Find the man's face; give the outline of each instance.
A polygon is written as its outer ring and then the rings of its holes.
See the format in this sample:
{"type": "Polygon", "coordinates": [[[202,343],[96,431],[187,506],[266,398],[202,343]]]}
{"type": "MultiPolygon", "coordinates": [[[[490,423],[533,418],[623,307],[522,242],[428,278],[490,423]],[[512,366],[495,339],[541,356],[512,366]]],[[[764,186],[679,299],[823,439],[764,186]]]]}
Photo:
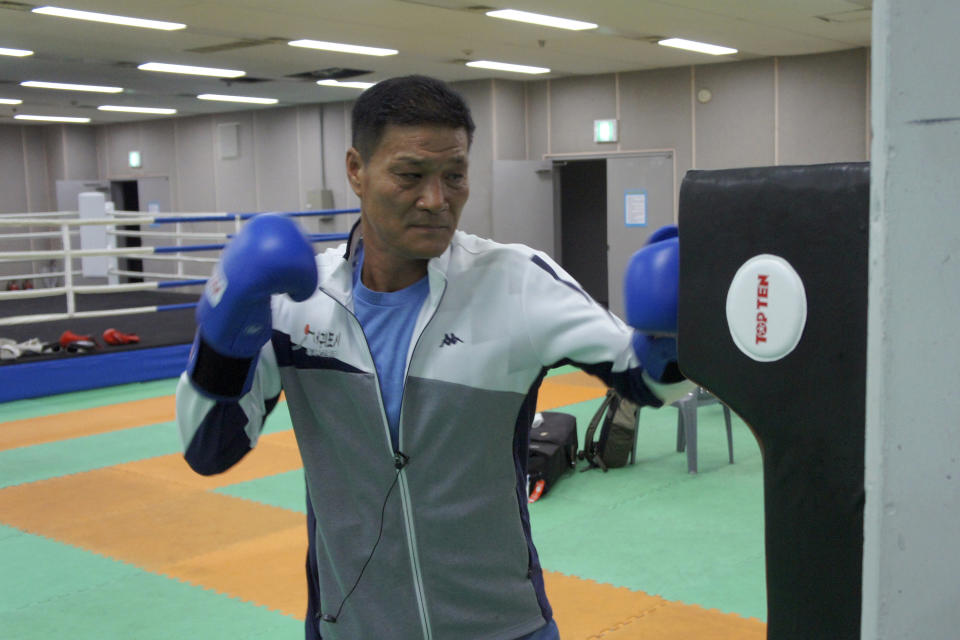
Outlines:
{"type": "Polygon", "coordinates": [[[469,195],[467,172],[468,158],[468,138],[465,129],[434,125],[399,126],[387,125],[379,144],[366,163],[353,147],[347,152],[347,172],[352,188],[362,202],[362,228],[366,252],[375,252],[384,259],[404,261],[425,260],[438,256],[445,251],[458,224],[462,209],[469,195]]]}

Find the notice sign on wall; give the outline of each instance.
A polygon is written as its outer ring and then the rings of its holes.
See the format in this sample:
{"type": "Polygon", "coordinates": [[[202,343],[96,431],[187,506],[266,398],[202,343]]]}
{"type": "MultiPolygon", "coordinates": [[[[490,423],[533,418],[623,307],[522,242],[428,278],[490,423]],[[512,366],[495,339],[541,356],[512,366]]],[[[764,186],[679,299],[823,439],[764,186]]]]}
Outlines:
{"type": "Polygon", "coordinates": [[[644,190],[627,190],[624,197],[625,223],[627,227],[638,226],[646,226],[647,222],[647,192],[644,190]]]}

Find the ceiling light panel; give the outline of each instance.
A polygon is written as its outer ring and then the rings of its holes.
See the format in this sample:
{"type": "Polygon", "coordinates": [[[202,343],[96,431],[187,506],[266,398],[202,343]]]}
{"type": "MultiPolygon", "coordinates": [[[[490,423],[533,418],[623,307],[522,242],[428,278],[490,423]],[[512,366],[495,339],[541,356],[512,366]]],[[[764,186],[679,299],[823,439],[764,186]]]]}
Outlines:
{"type": "Polygon", "coordinates": [[[728,55],[738,53],[737,49],[678,38],[671,38],[658,41],[659,45],[687,50],[710,55],[728,55]]]}
{"type": "Polygon", "coordinates": [[[19,84],[24,87],[63,90],[104,93],[121,93],[124,89],[120,87],[89,85],[65,83],[40,81],[24,81],[19,84]]]}
{"type": "Polygon", "coordinates": [[[18,57],[23,57],[33,55],[34,51],[21,49],[0,47],[0,55],[18,57]]]}
{"type": "Polygon", "coordinates": [[[475,68],[479,68],[517,73],[532,74],[541,74],[548,73],[552,70],[547,68],[484,60],[467,62],[466,66],[475,68]]]}
{"type": "Polygon", "coordinates": [[[510,9],[490,11],[484,14],[491,17],[533,24],[555,28],[579,31],[580,30],[596,29],[598,25],[593,23],[540,14],[510,9]]]}
{"type": "Polygon", "coordinates": [[[0,98],[0,104],[7,105],[17,105],[22,104],[22,100],[18,99],[0,98]]]}
{"type": "Polygon", "coordinates": [[[323,86],[341,87],[364,90],[376,84],[371,82],[349,81],[340,81],[332,79],[326,79],[324,80],[319,80],[316,84],[323,86]]]}
{"type": "Polygon", "coordinates": [[[113,105],[102,105],[97,107],[100,111],[137,113],[146,114],[169,115],[177,114],[177,109],[169,108],[144,107],[113,105]]]}
{"type": "Polygon", "coordinates": [[[136,67],[140,70],[171,73],[227,78],[236,78],[246,75],[246,71],[193,66],[155,62],[147,62],[136,67]]]}
{"type": "Polygon", "coordinates": [[[379,56],[387,56],[399,54],[398,50],[392,49],[363,46],[305,39],[289,41],[288,45],[292,46],[337,52],[362,55],[379,56]]]}
{"type": "Polygon", "coordinates": [[[258,104],[274,104],[278,103],[278,100],[274,98],[266,98],[228,95],[212,94],[201,94],[196,96],[197,98],[203,100],[258,104]]]}
{"type": "Polygon", "coordinates": [[[99,22],[125,26],[172,31],[186,28],[186,24],[99,13],[49,6],[43,6],[32,9],[33,13],[81,20],[99,22]]]}
{"type": "Polygon", "coordinates": [[[84,123],[89,123],[91,118],[81,117],[53,116],[22,114],[16,114],[13,119],[22,120],[26,120],[50,122],[84,123]]]}

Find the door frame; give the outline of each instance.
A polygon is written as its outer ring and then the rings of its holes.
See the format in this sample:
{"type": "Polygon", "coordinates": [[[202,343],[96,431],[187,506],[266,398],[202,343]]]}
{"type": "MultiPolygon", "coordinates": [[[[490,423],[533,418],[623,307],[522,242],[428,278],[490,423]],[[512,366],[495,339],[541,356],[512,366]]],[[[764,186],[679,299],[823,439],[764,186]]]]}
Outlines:
{"type": "MultiPolygon", "coordinates": [[[[677,165],[677,152],[675,148],[622,150],[560,153],[551,153],[543,154],[542,158],[555,164],[583,160],[613,160],[662,156],[669,153],[672,163],[673,192],[672,203],[672,223],[676,225],[678,221],[679,199],[677,165]]],[[[561,208],[557,190],[558,185],[555,178],[554,187],[554,237],[555,249],[557,258],[562,260],[562,254],[561,250],[563,233],[561,208]]],[[[610,255],[609,251],[603,257],[609,266],[610,255]]],[[[613,304],[613,296],[610,296],[610,303],[613,304]]],[[[554,171],[554,176],[559,175],[554,171]]]]}
{"type": "MultiPolygon", "coordinates": [[[[677,167],[677,148],[657,148],[655,149],[621,150],[605,151],[576,152],[558,153],[546,153],[542,155],[542,159],[550,162],[633,157],[643,157],[670,153],[673,165],[673,217],[676,224],[678,216],[678,201],[679,197],[677,167]]],[[[555,229],[559,229],[559,216],[555,213],[555,229]]]]}

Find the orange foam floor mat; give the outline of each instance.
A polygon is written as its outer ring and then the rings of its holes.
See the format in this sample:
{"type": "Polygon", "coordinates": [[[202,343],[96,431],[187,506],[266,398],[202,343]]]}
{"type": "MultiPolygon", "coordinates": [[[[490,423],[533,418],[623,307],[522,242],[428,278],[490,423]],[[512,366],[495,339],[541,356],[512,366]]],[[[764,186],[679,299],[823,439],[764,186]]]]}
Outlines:
{"type": "MultiPolygon", "coordinates": [[[[22,530],[128,563],[147,571],[206,588],[301,619],[306,607],[304,568],[306,548],[305,517],[299,513],[212,491],[219,488],[302,468],[293,433],[288,430],[264,436],[255,451],[224,474],[204,478],[190,470],[179,454],[162,456],[0,489],[0,522],[22,530]]],[[[762,640],[767,626],[757,620],[677,602],[620,587],[548,571],[544,580],[564,640],[691,640],[762,640]]],[[[170,396],[65,414],[6,423],[0,431],[0,448],[29,445],[174,419],[170,396]]],[[[584,374],[572,373],[549,377],[542,388],[538,410],[546,410],[603,396],[604,385],[584,374]]]]}

